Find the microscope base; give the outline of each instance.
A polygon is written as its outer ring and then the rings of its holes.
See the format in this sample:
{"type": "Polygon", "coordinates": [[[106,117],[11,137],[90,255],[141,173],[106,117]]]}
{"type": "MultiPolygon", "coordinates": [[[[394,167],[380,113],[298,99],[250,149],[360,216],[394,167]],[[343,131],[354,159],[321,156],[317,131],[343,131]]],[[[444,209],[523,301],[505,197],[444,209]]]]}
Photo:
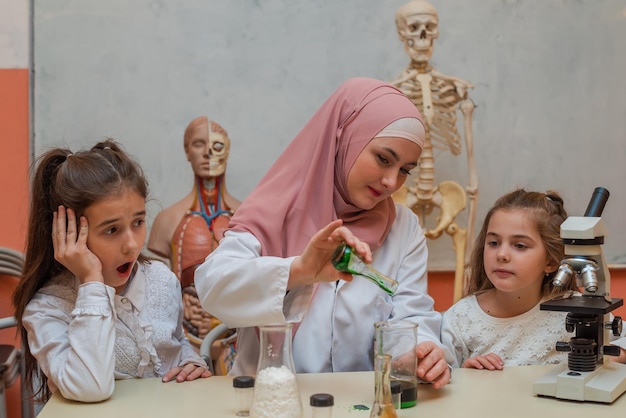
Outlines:
{"type": "Polygon", "coordinates": [[[626,364],[607,361],[592,372],[574,372],[569,370],[566,365],[559,366],[533,383],[533,394],[538,395],[572,400],[611,403],[626,391],[626,364]]]}

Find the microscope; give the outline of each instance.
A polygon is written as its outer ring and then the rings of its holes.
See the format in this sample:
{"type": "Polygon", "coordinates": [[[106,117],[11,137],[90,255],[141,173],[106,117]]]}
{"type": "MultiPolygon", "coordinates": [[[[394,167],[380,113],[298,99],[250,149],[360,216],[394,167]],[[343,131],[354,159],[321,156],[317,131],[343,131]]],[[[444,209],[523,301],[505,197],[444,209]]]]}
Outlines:
{"type": "Polygon", "coordinates": [[[622,321],[620,317],[611,318],[610,312],[623,305],[623,298],[610,298],[610,274],[601,249],[607,230],[600,216],[609,197],[609,191],[601,187],[596,187],[583,217],[568,217],[561,225],[561,235],[565,248],[565,256],[553,279],[553,285],[561,287],[575,279],[582,293],[568,298],[546,301],[539,306],[541,310],[568,312],[565,323],[566,332],[576,332],[569,342],[556,342],[556,351],[568,352],[568,364],[558,366],[552,371],[534,382],[533,391],[535,395],[571,400],[610,403],[619,397],[626,389],[626,364],[616,363],[604,357],[620,355],[620,347],[608,345],[612,335],[620,336],[622,327],[622,321]]]}

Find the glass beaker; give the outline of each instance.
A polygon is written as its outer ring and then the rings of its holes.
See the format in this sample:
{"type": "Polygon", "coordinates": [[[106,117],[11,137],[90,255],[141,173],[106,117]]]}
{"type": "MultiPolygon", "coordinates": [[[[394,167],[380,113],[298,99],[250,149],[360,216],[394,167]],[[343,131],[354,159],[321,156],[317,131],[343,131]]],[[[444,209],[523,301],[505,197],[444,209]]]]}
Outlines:
{"type": "Polygon", "coordinates": [[[358,255],[354,249],[345,243],[341,243],[335,250],[332,256],[332,263],[335,268],[340,271],[365,277],[369,279],[390,295],[394,294],[398,287],[397,281],[379,272],[370,265],[366,264],[358,255]]]}
{"type": "Polygon", "coordinates": [[[253,400],[249,415],[254,418],[302,418],[302,406],[300,394],[296,378],[292,352],[292,324],[272,324],[259,327],[260,349],[253,400]]]}
{"type": "Polygon", "coordinates": [[[387,354],[377,354],[374,359],[375,373],[375,400],[371,408],[370,418],[378,417],[391,418],[396,418],[397,414],[391,391],[390,380],[390,372],[391,356],[387,354]]]}
{"type": "Polygon", "coordinates": [[[417,402],[417,387],[418,381],[416,376],[417,368],[417,355],[416,353],[418,324],[408,320],[393,320],[389,321],[381,321],[375,323],[374,355],[387,354],[391,356],[390,373],[390,380],[400,382],[402,388],[400,405],[402,409],[415,406],[417,402]]]}

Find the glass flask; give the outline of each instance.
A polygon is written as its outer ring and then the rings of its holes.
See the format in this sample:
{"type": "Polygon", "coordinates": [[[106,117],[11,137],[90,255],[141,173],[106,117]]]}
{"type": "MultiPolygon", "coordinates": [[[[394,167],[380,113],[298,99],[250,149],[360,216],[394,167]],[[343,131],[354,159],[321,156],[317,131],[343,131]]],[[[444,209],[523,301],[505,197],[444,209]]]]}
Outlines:
{"type": "Polygon", "coordinates": [[[375,356],[375,399],[371,409],[370,418],[378,417],[391,418],[398,418],[391,391],[390,380],[391,356],[386,354],[380,354],[375,356]]]}
{"type": "Polygon", "coordinates": [[[297,383],[292,351],[292,324],[271,324],[259,327],[260,349],[254,393],[252,404],[250,411],[250,417],[257,418],[301,418],[303,411],[299,389],[297,383]]]}
{"type": "Polygon", "coordinates": [[[372,281],[388,294],[393,295],[397,289],[398,285],[397,281],[384,275],[366,263],[361,259],[353,248],[344,243],[336,248],[332,256],[332,263],[335,268],[340,271],[365,277],[372,281]]]}

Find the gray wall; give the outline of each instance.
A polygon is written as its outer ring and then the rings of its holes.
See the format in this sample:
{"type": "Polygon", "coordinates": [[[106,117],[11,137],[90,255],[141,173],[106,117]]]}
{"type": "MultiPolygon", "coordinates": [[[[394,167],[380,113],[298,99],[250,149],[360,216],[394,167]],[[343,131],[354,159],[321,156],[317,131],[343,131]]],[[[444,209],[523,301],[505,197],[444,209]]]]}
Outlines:
{"type": "MultiPolygon", "coordinates": [[[[395,29],[394,13],[407,0],[227,0],[107,0],[48,0],[34,2],[34,126],[36,155],[51,146],[86,147],[108,135],[120,140],[147,170],[155,202],[149,206],[150,216],[179,199],[192,188],[192,173],[182,150],[182,132],[191,119],[204,113],[224,126],[233,140],[227,178],[230,193],[244,199],[268,167],[328,95],[344,80],[355,75],[393,80],[408,63],[395,29]]],[[[621,214],[626,203],[625,182],[626,132],[626,0],[432,0],[440,15],[440,32],[431,63],[441,72],[474,82],[470,96],[478,106],[474,114],[474,134],[480,189],[477,229],[495,198],[517,186],[540,190],[554,188],[564,194],[569,213],[582,216],[594,187],[605,186],[612,194],[602,217],[610,230],[604,249],[609,263],[626,263],[626,225],[621,214]]],[[[465,156],[437,155],[437,181],[452,180],[467,185],[465,156]]],[[[454,259],[450,239],[445,236],[430,244],[432,269],[453,269],[454,259]]]]}

